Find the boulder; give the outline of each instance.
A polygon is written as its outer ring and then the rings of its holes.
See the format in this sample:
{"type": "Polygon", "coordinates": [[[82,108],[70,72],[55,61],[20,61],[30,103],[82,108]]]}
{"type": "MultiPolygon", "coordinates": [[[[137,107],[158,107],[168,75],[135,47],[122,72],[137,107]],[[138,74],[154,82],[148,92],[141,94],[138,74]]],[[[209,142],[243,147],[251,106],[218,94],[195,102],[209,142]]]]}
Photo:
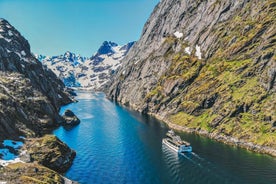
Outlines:
{"type": "Polygon", "coordinates": [[[70,110],[66,110],[63,116],[64,120],[64,121],[63,125],[68,126],[68,125],[70,126],[74,126],[80,124],[80,121],[78,117],[70,110]]]}
{"type": "Polygon", "coordinates": [[[32,162],[38,162],[38,163],[55,171],[61,173],[63,173],[69,169],[76,155],[76,152],[68,147],[66,144],[59,140],[56,136],[52,135],[46,135],[41,138],[37,138],[27,139],[23,148],[23,150],[25,149],[26,150],[26,154],[29,154],[32,162]]]}

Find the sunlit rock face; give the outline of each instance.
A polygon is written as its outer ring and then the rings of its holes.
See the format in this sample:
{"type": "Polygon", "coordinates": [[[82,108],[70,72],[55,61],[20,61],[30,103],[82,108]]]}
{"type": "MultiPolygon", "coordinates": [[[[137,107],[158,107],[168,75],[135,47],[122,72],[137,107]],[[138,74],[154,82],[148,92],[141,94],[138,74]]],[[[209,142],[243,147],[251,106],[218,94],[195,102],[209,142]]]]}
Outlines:
{"type": "Polygon", "coordinates": [[[257,1],[237,0],[224,0],[220,1],[210,0],[206,1],[178,0],[163,0],[156,7],[144,27],[141,38],[137,42],[123,60],[123,63],[110,86],[106,87],[108,97],[113,100],[129,106],[142,112],[153,114],[161,119],[179,126],[188,128],[192,131],[203,132],[211,137],[219,139],[219,136],[232,137],[239,141],[241,140],[258,145],[276,148],[275,140],[276,136],[275,130],[276,118],[275,110],[276,106],[276,85],[275,78],[276,74],[275,37],[276,32],[275,25],[275,1],[271,0],[257,1]]]}
{"type": "Polygon", "coordinates": [[[65,86],[55,75],[52,71],[43,68],[42,64],[34,57],[30,50],[30,46],[27,40],[7,21],[3,19],[0,19],[0,140],[6,138],[17,138],[21,135],[27,136],[36,136],[41,135],[46,132],[57,126],[61,118],[58,113],[60,106],[72,102],[68,94],[65,90],[65,86]]]}

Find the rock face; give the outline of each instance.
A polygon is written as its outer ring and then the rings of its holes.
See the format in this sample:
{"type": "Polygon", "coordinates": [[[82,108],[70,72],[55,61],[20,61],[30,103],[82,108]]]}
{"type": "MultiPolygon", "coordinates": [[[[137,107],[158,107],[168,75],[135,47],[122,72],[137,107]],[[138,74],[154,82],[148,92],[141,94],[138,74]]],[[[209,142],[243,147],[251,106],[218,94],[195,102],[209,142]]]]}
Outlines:
{"type": "Polygon", "coordinates": [[[63,117],[65,121],[64,121],[63,125],[68,126],[74,126],[80,124],[80,121],[78,117],[70,110],[66,110],[63,116],[61,117],[63,117]]]}
{"type": "Polygon", "coordinates": [[[214,0],[202,1],[184,0],[162,0],[156,7],[144,27],[141,38],[131,49],[124,59],[123,64],[111,84],[106,90],[109,98],[143,112],[152,114],[170,123],[195,130],[197,132],[206,132],[212,134],[212,137],[224,136],[258,145],[276,149],[276,134],[275,130],[276,120],[276,58],[275,54],[276,30],[275,16],[276,12],[276,5],[274,0],[259,1],[255,0],[224,0],[218,1],[214,0]]]}
{"type": "Polygon", "coordinates": [[[67,51],[64,55],[48,57],[39,55],[35,56],[46,66],[50,69],[63,81],[66,86],[71,87],[80,87],[98,90],[110,82],[112,74],[114,73],[121,64],[121,61],[128,52],[134,43],[135,42],[131,42],[123,46],[119,46],[117,43],[105,41],[95,54],[89,58],[83,57],[67,51]]]}
{"type": "Polygon", "coordinates": [[[11,164],[4,168],[0,168],[0,181],[7,184],[19,184],[23,183],[38,184],[44,183],[51,184],[78,184],[75,182],[71,181],[50,169],[35,163],[18,163],[14,164],[11,164]]]}
{"type": "MultiPolygon", "coordinates": [[[[60,106],[72,102],[71,98],[66,90],[64,84],[56,76],[53,72],[44,68],[40,62],[32,55],[29,44],[26,39],[22,37],[18,31],[4,19],[0,19],[0,140],[7,139],[17,139],[21,136],[30,137],[35,137],[40,136],[58,126],[64,120],[58,113],[60,106]]],[[[23,161],[36,161],[41,164],[59,172],[63,172],[68,169],[71,165],[76,153],[63,143],[53,136],[47,136],[32,140],[32,144],[28,144],[26,139],[26,145],[30,150],[25,151],[21,154],[23,161]]],[[[56,172],[40,165],[36,163],[14,163],[0,169],[0,175],[1,181],[9,183],[64,183],[69,181],[56,172]]]]}
{"type": "Polygon", "coordinates": [[[28,137],[39,136],[57,126],[57,123],[62,120],[58,113],[60,106],[72,102],[68,94],[65,90],[65,86],[55,75],[52,71],[43,68],[42,64],[32,55],[28,41],[11,25],[5,19],[0,19],[0,139],[13,138],[18,138],[19,135],[23,135],[28,137]]]}
{"type": "Polygon", "coordinates": [[[56,137],[53,135],[46,135],[41,138],[35,138],[26,140],[26,142],[23,148],[30,157],[30,161],[35,161],[40,164],[51,169],[60,173],[63,173],[68,170],[72,163],[76,155],[75,151],[70,149],[67,145],[62,142],[56,137]]]}

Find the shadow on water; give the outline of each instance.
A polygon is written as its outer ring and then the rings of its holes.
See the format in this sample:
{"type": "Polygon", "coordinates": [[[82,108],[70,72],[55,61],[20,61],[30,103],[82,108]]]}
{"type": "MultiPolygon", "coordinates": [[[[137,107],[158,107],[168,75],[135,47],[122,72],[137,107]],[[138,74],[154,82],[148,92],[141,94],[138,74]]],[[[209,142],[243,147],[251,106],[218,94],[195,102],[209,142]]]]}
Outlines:
{"type": "Polygon", "coordinates": [[[178,133],[183,139],[189,141],[193,147],[193,153],[181,155],[169,149],[162,144],[162,139],[168,130],[167,126],[150,116],[129,110],[107,100],[103,93],[78,92],[78,98],[79,102],[68,105],[62,108],[60,112],[62,114],[68,108],[72,110],[81,120],[81,124],[72,129],[66,129],[61,127],[53,132],[56,135],[65,142],[72,148],[77,151],[77,155],[72,166],[66,174],[66,176],[81,183],[132,183],[141,183],[145,184],[164,183],[203,184],[208,183],[212,184],[249,183],[276,183],[276,160],[271,157],[254,153],[241,149],[228,146],[194,134],[178,133]]]}

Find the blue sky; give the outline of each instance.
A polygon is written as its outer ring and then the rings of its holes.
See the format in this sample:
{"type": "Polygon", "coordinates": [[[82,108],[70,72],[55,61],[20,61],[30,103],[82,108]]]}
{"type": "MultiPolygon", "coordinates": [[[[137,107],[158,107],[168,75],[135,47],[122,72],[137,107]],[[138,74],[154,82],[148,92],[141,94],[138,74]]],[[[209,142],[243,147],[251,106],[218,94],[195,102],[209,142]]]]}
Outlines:
{"type": "Polygon", "coordinates": [[[6,19],[21,32],[21,33],[29,42],[31,46],[32,52],[49,56],[62,54],[66,51],[70,51],[85,56],[92,56],[97,50],[104,40],[113,41],[119,44],[124,44],[130,41],[138,40],[141,34],[143,26],[146,21],[159,0],[0,0],[0,17],[6,19]]]}

